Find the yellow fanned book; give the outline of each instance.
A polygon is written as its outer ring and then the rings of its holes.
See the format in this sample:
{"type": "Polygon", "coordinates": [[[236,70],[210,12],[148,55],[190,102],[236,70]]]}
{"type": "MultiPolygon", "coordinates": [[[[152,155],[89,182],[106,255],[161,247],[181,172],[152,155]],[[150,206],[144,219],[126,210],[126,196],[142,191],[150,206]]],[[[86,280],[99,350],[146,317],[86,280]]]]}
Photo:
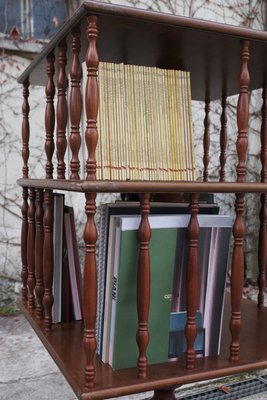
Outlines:
{"type": "Polygon", "coordinates": [[[191,180],[195,178],[195,166],[191,108],[190,79],[189,73],[184,71],[167,70],[151,67],[104,63],[100,62],[99,67],[99,91],[100,95],[99,112],[99,139],[97,151],[98,166],[97,173],[98,179],[125,180],[164,181],[191,180]]]}

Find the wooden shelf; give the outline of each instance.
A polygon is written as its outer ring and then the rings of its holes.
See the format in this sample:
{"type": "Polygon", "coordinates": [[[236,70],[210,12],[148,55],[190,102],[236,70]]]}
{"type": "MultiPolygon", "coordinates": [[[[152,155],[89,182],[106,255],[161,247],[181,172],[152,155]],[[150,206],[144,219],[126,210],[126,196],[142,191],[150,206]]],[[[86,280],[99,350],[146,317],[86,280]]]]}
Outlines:
{"type": "Polygon", "coordinates": [[[77,192],[119,193],[200,193],[267,193],[267,184],[258,182],[246,182],[242,183],[232,182],[201,182],[187,181],[165,182],[141,181],[103,181],[97,180],[93,181],[83,180],[71,180],[49,179],[18,179],[17,182],[20,186],[30,188],[36,188],[77,192]]]}
{"type": "Polygon", "coordinates": [[[227,323],[230,317],[229,294],[226,299],[222,338],[221,353],[220,357],[208,357],[204,359],[198,359],[194,371],[186,370],[184,361],[153,365],[149,366],[149,376],[145,380],[137,379],[137,370],[134,368],[116,371],[96,358],[96,387],[89,391],[83,388],[84,378],[84,364],[85,360],[82,342],[83,332],[83,323],[79,321],[54,325],[52,333],[46,333],[42,322],[35,320],[34,312],[29,311],[25,303],[21,303],[21,310],[28,320],[49,352],[78,397],[85,400],[111,397],[175,386],[197,381],[215,378],[263,368],[267,368],[267,349],[266,342],[267,320],[267,308],[258,309],[256,303],[248,300],[242,300],[242,328],[240,342],[241,349],[240,360],[237,364],[228,361],[230,337],[227,323]]]}

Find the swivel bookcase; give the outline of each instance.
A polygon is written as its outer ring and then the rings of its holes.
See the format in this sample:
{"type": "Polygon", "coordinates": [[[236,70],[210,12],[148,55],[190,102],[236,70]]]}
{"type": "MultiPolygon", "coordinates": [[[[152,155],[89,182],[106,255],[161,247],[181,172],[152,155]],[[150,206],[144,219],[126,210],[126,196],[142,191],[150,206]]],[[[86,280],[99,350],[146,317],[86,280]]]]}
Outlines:
{"type": "Polygon", "coordinates": [[[22,138],[23,177],[17,181],[23,191],[21,248],[22,270],[22,290],[21,309],[79,398],[84,399],[105,398],[150,390],[155,390],[155,398],[172,398],[174,388],[188,383],[267,367],[267,312],[263,305],[265,281],[267,226],[267,124],[266,75],[267,33],[259,31],[103,3],[89,1],[84,3],[22,74],[18,81],[23,84],[22,138]],[[190,71],[192,99],[202,101],[205,108],[203,181],[116,181],[96,179],[98,135],[97,121],[99,104],[98,73],[99,61],[190,71]],[[139,193],[141,221],[139,231],[140,240],[137,300],[138,325],[136,329],[139,355],[135,368],[113,371],[110,366],[101,362],[96,354],[95,326],[97,305],[96,227],[94,219],[96,211],[96,193],[139,193]],[[148,325],[150,286],[149,242],[150,228],[148,219],[151,193],[190,193],[189,211],[191,215],[188,227],[187,294],[187,321],[185,331],[187,347],[185,360],[150,365],[145,353],[152,333],[148,325]],[[198,283],[198,256],[197,245],[199,232],[198,215],[200,193],[234,193],[236,198],[233,231],[233,251],[231,265],[231,295],[226,299],[221,350],[219,357],[196,358],[194,349],[198,283]],[[53,190],[78,192],[85,196],[85,258],[83,282],[84,321],[73,321],[56,325],[52,324],[51,312],[53,301],[52,285],[53,275],[53,217],[52,208],[53,190]],[[245,234],[244,211],[244,193],[260,193],[261,205],[259,239],[259,291],[258,304],[242,300],[244,265],[243,239],[245,234]],[[44,86],[46,99],[44,121],[45,131],[44,144],[46,159],[44,179],[30,179],[28,163],[30,153],[29,90],[31,84],[44,86]],[[248,142],[249,90],[262,88],[261,109],[261,182],[246,182],[246,157],[248,142]],[[236,142],[237,164],[235,181],[226,181],[225,175],[227,132],[226,115],[227,97],[238,94],[236,142]],[[221,126],[217,129],[220,136],[219,178],[217,182],[209,182],[210,102],[221,98],[222,109],[221,126]],[[82,140],[87,147],[86,179],[80,179],[80,161],[78,156],[82,140]],[[81,64],[85,60],[87,71],[85,94],[81,93],[81,64]],[[71,156],[68,175],[65,160],[67,145],[71,156]],[[82,112],[86,121],[86,132],[81,132],[80,125],[82,112]],[[70,118],[70,135],[67,141],[66,130],[69,112],[70,118]],[[57,158],[56,172],[52,162],[55,146],[57,158]],[[55,92],[57,92],[57,104],[54,108],[55,92]],[[69,75],[69,97],[66,95],[69,75]]]}

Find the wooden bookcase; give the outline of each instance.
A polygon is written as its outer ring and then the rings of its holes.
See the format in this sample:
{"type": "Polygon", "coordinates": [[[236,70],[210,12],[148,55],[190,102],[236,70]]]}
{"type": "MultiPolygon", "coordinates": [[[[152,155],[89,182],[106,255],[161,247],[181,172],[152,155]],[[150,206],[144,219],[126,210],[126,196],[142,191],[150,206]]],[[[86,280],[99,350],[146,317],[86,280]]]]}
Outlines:
{"type": "Polygon", "coordinates": [[[22,137],[23,177],[17,182],[23,189],[21,250],[22,260],[22,291],[21,308],[38,335],[80,399],[106,398],[149,390],[155,390],[154,398],[174,398],[173,389],[183,384],[267,367],[267,312],[263,305],[263,293],[265,285],[267,210],[267,118],[266,83],[267,33],[238,27],[90,1],[83,4],[18,79],[23,84],[22,137]],[[99,61],[133,64],[187,70],[191,75],[192,98],[203,102],[206,114],[203,137],[204,149],[204,167],[203,182],[96,181],[97,116],[99,103],[97,73],[99,61]],[[96,210],[96,193],[141,193],[140,209],[141,223],[139,231],[140,245],[138,280],[138,345],[140,354],[136,368],[115,371],[109,366],[102,363],[95,354],[96,345],[95,331],[97,287],[95,250],[97,234],[94,218],[96,210]],[[190,220],[188,228],[189,248],[187,282],[187,323],[186,327],[187,347],[186,360],[155,365],[147,365],[146,350],[148,339],[149,285],[149,201],[151,193],[190,193],[190,220]],[[231,293],[226,303],[220,356],[195,359],[193,347],[196,331],[197,267],[197,240],[199,231],[197,219],[199,193],[235,193],[235,221],[233,227],[233,257],[231,267],[231,293]],[[53,266],[53,239],[52,194],[55,189],[85,193],[85,261],[83,282],[84,288],[84,321],[52,325],[51,310],[53,299],[52,288],[53,266]],[[244,193],[261,193],[261,206],[259,240],[259,306],[249,301],[241,301],[244,269],[243,240],[245,232],[244,217],[244,193]],[[45,179],[30,179],[28,166],[30,142],[29,107],[29,84],[44,85],[46,97],[44,144],[46,157],[45,179]],[[248,139],[249,90],[262,88],[261,162],[261,182],[246,182],[246,155],[248,139]],[[220,178],[218,182],[209,182],[208,170],[209,158],[209,102],[215,99],[222,99],[221,126],[218,130],[220,137],[220,178]],[[236,181],[226,181],[225,173],[227,133],[225,111],[227,97],[238,93],[236,146],[237,154],[236,181]],[[82,139],[88,151],[85,180],[80,179],[78,153],[82,139]],[[82,110],[81,84],[81,64],[85,59],[87,68],[86,87],[84,95],[86,107],[82,110]],[[68,145],[71,153],[70,178],[66,176],[65,152],[68,145]],[[87,121],[85,133],[79,131],[82,111],[87,121]],[[66,138],[67,110],[70,115],[70,135],[68,143],[66,138]],[[57,166],[54,173],[52,160],[56,146],[57,166]],[[66,96],[67,78],[69,73],[69,103],[66,96]],[[57,86],[57,106],[53,105],[57,86]],[[57,126],[54,134],[55,120],[57,126]]]}

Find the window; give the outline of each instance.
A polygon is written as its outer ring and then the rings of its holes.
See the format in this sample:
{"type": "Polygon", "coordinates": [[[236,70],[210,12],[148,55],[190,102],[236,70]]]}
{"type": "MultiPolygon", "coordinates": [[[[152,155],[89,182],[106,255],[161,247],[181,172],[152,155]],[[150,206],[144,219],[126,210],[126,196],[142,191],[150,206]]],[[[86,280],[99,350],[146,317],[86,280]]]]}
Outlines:
{"type": "Polygon", "coordinates": [[[64,0],[0,0],[0,15],[4,17],[0,19],[0,32],[7,34],[9,33],[14,25],[17,27],[23,38],[33,37],[43,39],[50,38],[54,33],[64,22],[68,16],[68,1],[64,0]]]}

